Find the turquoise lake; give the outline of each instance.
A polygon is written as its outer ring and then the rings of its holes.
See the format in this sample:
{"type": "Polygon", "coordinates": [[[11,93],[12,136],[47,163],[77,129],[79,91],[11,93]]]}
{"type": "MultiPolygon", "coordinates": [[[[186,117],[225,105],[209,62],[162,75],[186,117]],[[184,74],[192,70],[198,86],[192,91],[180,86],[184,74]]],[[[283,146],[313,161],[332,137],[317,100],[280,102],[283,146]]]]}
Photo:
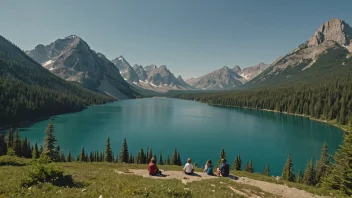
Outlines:
{"type": "MultiPolygon", "coordinates": [[[[158,98],[126,100],[99,106],[92,106],[81,112],[56,116],[52,118],[55,129],[55,135],[61,148],[67,154],[69,149],[75,157],[84,145],[86,151],[104,150],[107,137],[111,138],[112,147],[115,154],[119,153],[124,138],[126,136],[130,152],[135,155],[140,148],[152,147],[154,153],[158,156],[161,151],[164,159],[173,152],[174,147],[179,149],[183,163],[189,157],[203,167],[206,160],[211,159],[215,162],[219,159],[220,151],[224,148],[231,166],[236,155],[240,154],[243,161],[243,168],[248,160],[253,160],[254,171],[263,173],[266,163],[270,165],[271,175],[280,175],[289,153],[292,157],[295,171],[304,170],[307,161],[313,157],[319,159],[322,145],[326,139],[329,147],[329,153],[333,154],[337,149],[343,138],[343,131],[330,125],[308,119],[303,117],[270,112],[236,108],[215,107],[197,102],[176,99],[158,98]]],[[[20,135],[28,137],[32,143],[36,141],[42,145],[48,121],[44,120],[27,127],[20,128],[20,135]]]]}

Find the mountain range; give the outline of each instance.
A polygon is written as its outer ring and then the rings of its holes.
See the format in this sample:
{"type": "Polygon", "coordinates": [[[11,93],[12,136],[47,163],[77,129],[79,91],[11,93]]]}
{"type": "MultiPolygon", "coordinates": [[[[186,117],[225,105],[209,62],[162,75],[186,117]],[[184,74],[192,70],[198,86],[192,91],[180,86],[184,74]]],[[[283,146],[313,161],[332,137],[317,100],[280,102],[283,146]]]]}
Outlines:
{"type": "Polygon", "coordinates": [[[286,55],[278,58],[271,64],[262,63],[242,69],[236,65],[232,68],[225,66],[219,69],[199,77],[184,80],[181,76],[176,77],[165,65],[157,66],[153,64],[145,66],[136,64],[132,66],[122,55],[110,61],[102,54],[90,49],[87,43],[79,37],[74,35],[67,37],[63,39],[59,39],[50,44],[45,46],[41,44],[36,46],[35,49],[25,52],[31,57],[50,71],[65,80],[78,82],[83,84],[87,88],[105,93],[119,99],[133,98],[136,94],[136,88],[161,92],[165,92],[171,90],[213,90],[232,89],[241,86],[247,87],[260,86],[268,84],[275,84],[279,81],[287,81],[287,79],[310,68],[319,59],[320,55],[327,52],[327,50],[341,47],[347,51],[352,51],[351,39],[352,29],[348,24],[339,19],[332,19],[321,25],[311,38],[286,55]]]}
{"type": "MultiPolygon", "coordinates": [[[[352,51],[352,46],[351,42],[352,36],[352,28],[345,22],[340,19],[335,18],[323,23],[310,39],[300,45],[291,52],[284,56],[281,56],[275,61],[263,72],[247,83],[251,86],[266,85],[281,85],[287,82],[292,82],[298,76],[307,74],[311,68],[320,66],[316,63],[323,57],[335,51],[340,51],[347,58],[352,51]]],[[[315,79],[304,79],[310,81],[315,79]]]]}
{"type": "Polygon", "coordinates": [[[133,98],[135,94],[130,85],[125,82],[116,66],[103,55],[92,50],[86,42],[81,38],[75,35],[71,35],[62,39],[58,39],[50,44],[46,46],[42,44],[38,45],[32,50],[26,52],[28,56],[29,56],[39,63],[45,68],[54,74],[65,80],[76,82],[83,84],[86,88],[104,93],[118,99],[124,99],[133,98]]]}
{"type": "Polygon", "coordinates": [[[203,76],[197,78],[193,78],[186,80],[189,85],[197,89],[210,90],[227,89],[231,89],[244,84],[255,77],[269,67],[269,64],[260,63],[257,65],[253,66],[242,69],[237,65],[232,68],[225,66],[220,69],[207,74],[203,76]]]}

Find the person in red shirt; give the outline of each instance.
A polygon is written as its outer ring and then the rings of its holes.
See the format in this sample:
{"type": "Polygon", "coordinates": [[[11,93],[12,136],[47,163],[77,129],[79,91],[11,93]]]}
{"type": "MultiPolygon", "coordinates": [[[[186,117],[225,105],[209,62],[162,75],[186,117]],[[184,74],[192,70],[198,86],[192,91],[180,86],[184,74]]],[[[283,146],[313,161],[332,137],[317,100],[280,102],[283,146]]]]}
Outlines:
{"type": "Polygon", "coordinates": [[[162,172],[157,168],[156,161],[154,158],[152,158],[148,166],[148,169],[149,175],[154,176],[158,175],[162,175],[162,172]]]}

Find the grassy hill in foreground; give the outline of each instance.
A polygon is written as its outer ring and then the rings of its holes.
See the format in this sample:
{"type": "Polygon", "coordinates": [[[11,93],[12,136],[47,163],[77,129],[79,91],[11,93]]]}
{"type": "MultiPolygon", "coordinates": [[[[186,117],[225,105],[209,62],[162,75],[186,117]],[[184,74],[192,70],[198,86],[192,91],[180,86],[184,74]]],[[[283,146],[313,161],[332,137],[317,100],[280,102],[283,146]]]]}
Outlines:
{"type": "MultiPolygon", "coordinates": [[[[26,177],[27,173],[31,168],[30,164],[32,160],[28,159],[6,156],[0,156],[0,196],[11,197],[98,197],[102,194],[102,197],[247,197],[251,196],[268,197],[281,197],[278,195],[265,191],[254,185],[249,185],[233,181],[228,178],[217,178],[184,184],[178,180],[163,180],[144,178],[140,176],[128,174],[118,174],[117,171],[126,171],[129,169],[146,169],[148,165],[142,164],[132,164],[110,163],[103,162],[99,163],[81,163],[77,162],[57,163],[51,163],[63,170],[67,174],[72,175],[75,187],[64,187],[54,186],[48,182],[30,187],[21,187],[21,181],[26,177]]],[[[251,178],[257,181],[264,181],[272,183],[273,187],[282,187],[283,184],[310,192],[319,195],[330,195],[331,192],[325,191],[301,184],[283,181],[278,181],[274,178],[255,173],[249,173],[241,171],[231,171],[232,174],[240,177],[251,178]]],[[[182,167],[178,166],[164,165],[158,167],[167,170],[165,174],[170,170],[176,170],[181,171],[182,167]]],[[[198,169],[195,171],[202,171],[198,169]]]]}

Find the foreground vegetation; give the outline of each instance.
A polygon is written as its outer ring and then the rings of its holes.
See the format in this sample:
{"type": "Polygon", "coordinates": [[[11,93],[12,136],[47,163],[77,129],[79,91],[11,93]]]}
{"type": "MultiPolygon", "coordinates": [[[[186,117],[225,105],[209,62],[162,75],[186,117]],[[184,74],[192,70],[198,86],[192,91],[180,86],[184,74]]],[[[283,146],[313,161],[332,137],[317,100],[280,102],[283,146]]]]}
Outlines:
{"type": "MultiPolygon", "coordinates": [[[[90,163],[73,162],[69,163],[50,163],[58,169],[73,177],[74,186],[58,186],[47,182],[29,187],[22,187],[22,182],[27,176],[27,172],[31,170],[32,166],[30,165],[32,160],[1,156],[0,162],[4,161],[6,157],[6,161],[16,161],[22,165],[0,166],[0,197],[5,194],[5,197],[98,197],[102,194],[102,197],[207,197],[211,196],[216,197],[242,197],[231,190],[228,186],[245,193],[250,192],[259,196],[270,197],[274,197],[274,195],[263,191],[258,188],[251,186],[237,183],[225,178],[212,179],[184,184],[177,180],[160,180],[144,178],[140,176],[129,174],[119,174],[118,171],[128,171],[128,169],[146,169],[147,165],[137,164],[132,164],[110,163],[105,162],[97,163],[96,162],[90,163]]],[[[159,168],[169,170],[180,170],[180,166],[162,165],[159,168]]]]}

